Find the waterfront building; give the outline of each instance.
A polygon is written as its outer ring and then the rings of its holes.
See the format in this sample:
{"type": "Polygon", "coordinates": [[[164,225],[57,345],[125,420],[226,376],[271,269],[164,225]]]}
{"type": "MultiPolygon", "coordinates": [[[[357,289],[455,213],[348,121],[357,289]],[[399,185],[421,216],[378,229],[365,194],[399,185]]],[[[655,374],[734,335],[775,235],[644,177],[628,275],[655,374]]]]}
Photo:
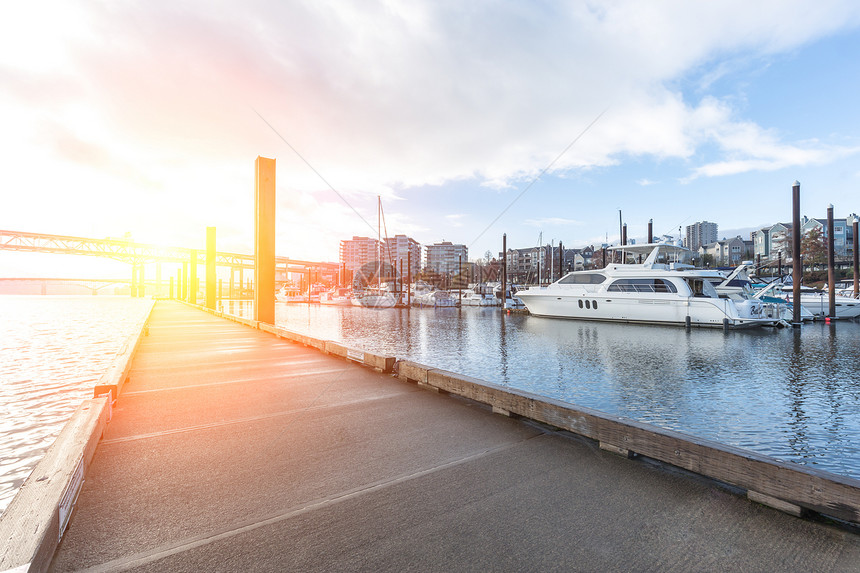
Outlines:
{"type": "Polygon", "coordinates": [[[411,273],[413,277],[419,273],[421,268],[421,245],[413,239],[401,234],[391,237],[384,238],[385,253],[384,254],[385,260],[390,260],[399,273],[402,260],[403,272],[404,276],[408,273],[407,265],[411,257],[411,273]]]}
{"type": "MultiPolygon", "coordinates": [[[[838,258],[842,258],[853,257],[853,222],[858,219],[857,215],[852,213],[847,218],[834,218],[834,255],[838,258]]],[[[815,228],[820,229],[822,238],[827,239],[827,218],[808,218],[804,216],[801,222],[801,229],[804,236],[815,228]]]]}
{"type": "Polygon", "coordinates": [[[752,232],[751,237],[753,245],[753,255],[755,259],[763,262],[779,260],[780,254],[784,262],[790,260],[791,246],[791,223],[778,223],[752,232]]]}
{"type": "Polygon", "coordinates": [[[339,261],[342,267],[350,272],[354,272],[369,264],[375,265],[379,257],[381,243],[376,239],[365,237],[353,236],[352,240],[343,240],[340,242],[339,255],[339,261]]]}
{"type": "Polygon", "coordinates": [[[460,262],[465,264],[468,260],[468,249],[465,245],[459,244],[452,244],[449,240],[425,246],[426,253],[425,264],[424,268],[433,272],[444,275],[455,275],[459,274],[459,270],[458,266],[460,262]]]}
{"type": "Polygon", "coordinates": [[[704,245],[708,245],[717,242],[718,238],[718,224],[706,221],[702,221],[693,224],[686,227],[686,238],[684,244],[689,250],[698,251],[704,245]]]}
{"type": "Polygon", "coordinates": [[[743,260],[752,260],[753,246],[753,242],[744,240],[739,236],[719,241],[700,247],[699,253],[703,255],[711,255],[714,259],[714,263],[718,266],[738,266],[743,260]]]}
{"type": "Polygon", "coordinates": [[[549,270],[547,264],[549,260],[549,255],[547,252],[547,247],[537,247],[518,249],[510,249],[504,254],[506,262],[508,280],[513,283],[537,283],[539,270],[539,266],[549,277],[549,270]]]}

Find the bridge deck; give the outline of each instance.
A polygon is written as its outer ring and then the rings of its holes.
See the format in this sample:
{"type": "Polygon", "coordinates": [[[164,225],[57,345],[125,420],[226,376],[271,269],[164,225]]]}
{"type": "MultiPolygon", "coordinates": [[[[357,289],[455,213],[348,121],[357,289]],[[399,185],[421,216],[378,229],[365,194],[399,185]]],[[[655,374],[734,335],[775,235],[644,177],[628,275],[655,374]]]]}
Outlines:
{"type": "Polygon", "coordinates": [[[52,564],[52,570],[228,571],[589,570],[849,571],[860,562],[860,538],[851,532],[796,518],[750,502],[711,483],[644,462],[633,461],[599,450],[594,444],[494,414],[470,402],[428,392],[385,375],[172,302],[157,302],[148,333],[134,360],[132,372],[92,464],[70,524],[52,564]]]}

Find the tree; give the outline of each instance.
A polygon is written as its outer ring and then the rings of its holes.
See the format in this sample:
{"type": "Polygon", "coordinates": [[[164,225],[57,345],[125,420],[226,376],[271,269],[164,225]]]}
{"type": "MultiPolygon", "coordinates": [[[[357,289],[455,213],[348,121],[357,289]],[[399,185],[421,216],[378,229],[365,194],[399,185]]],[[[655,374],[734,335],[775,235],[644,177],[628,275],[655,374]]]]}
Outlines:
{"type": "MultiPolygon", "coordinates": [[[[591,260],[591,269],[599,269],[603,268],[604,249],[599,249],[594,251],[591,260]]],[[[607,252],[607,262],[611,261],[611,257],[607,252]]]]}
{"type": "Polygon", "coordinates": [[[803,236],[801,244],[801,250],[805,263],[813,267],[826,265],[827,261],[827,246],[822,227],[814,227],[803,236]]]}

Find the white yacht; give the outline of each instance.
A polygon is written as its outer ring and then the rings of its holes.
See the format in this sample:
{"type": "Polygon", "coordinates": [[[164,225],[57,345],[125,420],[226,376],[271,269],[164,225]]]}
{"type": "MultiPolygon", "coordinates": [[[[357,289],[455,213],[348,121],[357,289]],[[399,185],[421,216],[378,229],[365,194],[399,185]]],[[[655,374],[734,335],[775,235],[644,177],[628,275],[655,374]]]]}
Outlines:
{"type": "Polygon", "coordinates": [[[696,269],[689,265],[669,261],[670,257],[689,250],[666,244],[648,244],[612,248],[629,253],[650,253],[642,264],[609,264],[603,269],[571,272],[547,287],[534,287],[516,292],[516,296],[524,302],[530,313],[537,316],[636,323],[742,328],[777,324],[780,320],[775,305],[752,299],[736,300],[721,298],[714,287],[715,271],[696,269]]]}
{"type": "Polygon", "coordinates": [[[390,289],[388,283],[384,283],[376,287],[371,287],[366,289],[360,293],[353,293],[352,304],[355,305],[356,298],[358,301],[358,306],[373,308],[391,308],[397,305],[397,297],[390,289]]]}
{"type": "Polygon", "coordinates": [[[425,291],[413,298],[413,305],[420,307],[431,307],[435,308],[446,307],[457,307],[457,299],[451,295],[448,291],[440,290],[431,290],[429,291],[425,291]]]}
{"type": "Polygon", "coordinates": [[[320,303],[325,305],[342,306],[348,306],[352,304],[352,289],[348,287],[335,287],[330,290],[321,294],[320,295],[320,303]]]}
{"type": "Polygon", "coordinates": [[[495,295],[493,286],[485,283],[471,285],[463,291],[460,300],[462,306],[497,306],[500,304],[499,300],[495,295]]]}
{"type": "MultiPolygon", "coordinates": [[[[824,318],[828,316],[829,312],[829,292],[814,289],[807,287],[801,287],[800,301],[801,305],[815,316],[815,318],[824,318]]],[[[860,300],[851,297],[841,296],[837,294],[834,301],[836,314],[835,318],[840,319],[851,319],[860,316],[860,300]]],[[[781,288],[781,297],[788,302],[793,302],[793,291],[791,285],[783,285],[781,288]]]]}

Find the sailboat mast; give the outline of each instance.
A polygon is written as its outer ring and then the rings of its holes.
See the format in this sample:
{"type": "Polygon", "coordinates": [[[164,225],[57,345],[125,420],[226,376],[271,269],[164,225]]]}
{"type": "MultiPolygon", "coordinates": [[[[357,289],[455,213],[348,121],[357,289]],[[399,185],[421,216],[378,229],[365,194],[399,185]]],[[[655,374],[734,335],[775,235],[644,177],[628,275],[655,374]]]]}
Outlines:
{"type": "Polygon", "coordinates": [[[381,232],[381,196],[378,196],[378,240],[377,247],[378,251],[377,256],[377,287],[381,287],[381,259],[382,255],[381,232]]]}

